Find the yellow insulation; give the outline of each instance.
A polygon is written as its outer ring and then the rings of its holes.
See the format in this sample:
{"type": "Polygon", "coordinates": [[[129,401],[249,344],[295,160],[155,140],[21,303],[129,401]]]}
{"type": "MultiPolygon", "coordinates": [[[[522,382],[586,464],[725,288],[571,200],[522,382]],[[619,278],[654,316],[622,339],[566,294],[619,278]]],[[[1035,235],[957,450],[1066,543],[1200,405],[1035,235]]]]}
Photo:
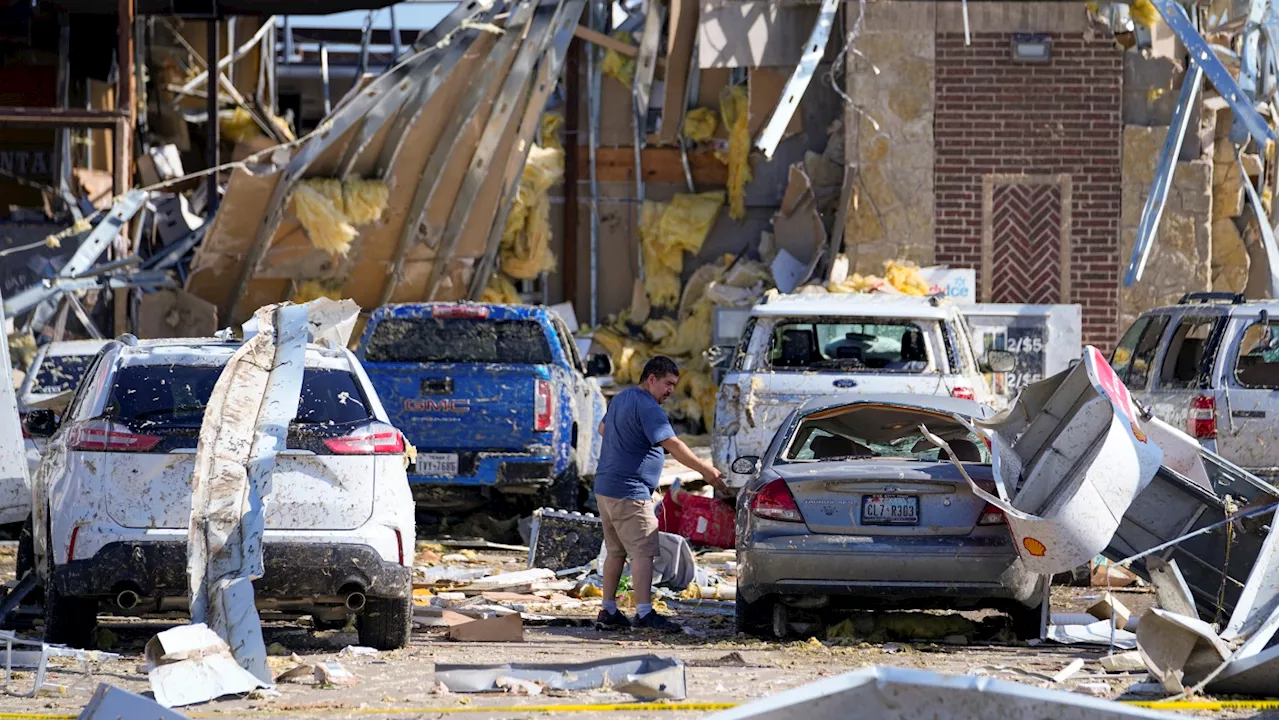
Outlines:
{"type": "Polygon", "coordinates": [[[722,119],[729,133],[729,143],[726,163],[728,167],[727,189],[729,196],[729,216],[737,221],[745,217],[745,187],[751,179],[751,171],[749,165],[749,155],[751,140],[748,128],[748,97],[746,88],[739,86],[727,87],[721,92],[720,101],[722,119]]]}
{"type": "Polygon", "coordinates": [[[550,222],[550,200],[548,194],[550,188],[559,182],[564,172],[564,150],[534,145],[531,149],[523,171],[516,199],[507,220],[500,247],[501,269],[508,276],[518,279],[532,279],[555,268],[556,260],[550,248],[552,233],[550,222]]]}
{"type": "Polygon", "coordinates": [[[652,355],[652,348],[645,343],[627,338],[622,333],[610,328],[602,328],[595,331],[593,338],[610,354],[614,367],[614,379],[623,384],[638,383],[644,365],[652,355]]]}
{"type": "Polygon", "coordinates": [[[308,280],[297,285],[290,301],[297,304],[301,304],[321,298],[327,298],[335,300],[345,299],[342,293],[343,281],[339,280],[308,280]]]}
{"type": "Polygon", "coordinates": [[[258,137],[264,135],[248,110],[242,107],[237,107],[229,113],[219,113],[218,124],[219,136],[228,142],[237,143],[252,137],[258,137]]]}
{"type": "MultiPolygon", "coordinates": [[[[603,74],[616,80],[630,89],[636,65],[634,58],[629,58],[614,50],[607,49],[601,65],[601,70],[603,74]]],[[[614,38],[629,44],[633,44],[632,33],[625,31],[618,31],[611,34],[614,38]]]]}
{"type": "Polygon", "coordinates": [[[645,290],[652,306],[659,308],[674,308],[680,300],[681,289],[679,277],[683,267],[683,252],[699,253],[724,200],[724,193],[718,191],[699,194],[676,194],[670,203],[646,201],[642,207],[640,229],[645,275],[645,290]]]}
{"type": "Polygon", "coordinates": [[[315,177],[304,180],[302,184],[310,187],[326,197],[337,210],[345,215],[345,203],[341,181],[336,178],[315,177]]]}
{"type": "Polygon", "coordinates": [[[683,125],[683,134],[685,138],[700,143],[712,141],[718,125],[718,119],[714,110],[700,107],[689,111],[686,115],[683,125]]]}
{"type": "MultiPolygon", "coordinates": [[[[345,256],[350,250],[351,242],[358,233],[347,220],[342,211],[336,207],[330,197],[316,188],[309,180],[297,187],[293,195],[296,216],[302,225],[314,247],[332,254],[345,256]]],[[[339,184],[339,200],[341,196],[339,184]]]]}
{"type": "Polygon", "coordinates": [[[676,251],[687,251],[695,254],[699,252],[726,198],[723,190],[692,195],[688,194],[676,194],[663,212],[659,222],[658,233],[658,241],[666,248],[676,251]]]}
{"type": "Polygon", "coordinates": [[[1162,20],[1158,11],[1149,0],[1135,0],[1131,3],[1130,10],[1130,18],[1135,22],[1149,28],[1153,27],[1162,20]]]}
{"type": "Polygon", "coordinates": [[[495,272],[491,276],[489,282],[482,295],[480,302],[502,304],[519,304],[523,302],[513,282],[503,274],[495,272]]]}
{"type": "Polygon", "coordinates": [[[560,129],[564,123],[564,116],[559,113],[544,113],[541,119],[541,127],[539,144],[544,148],[551,148],[559,150],[563,150],[563,145],[559,137],[560,129]]]}
{"type": "Polygon", "coordinates": [[[920,274],[920,268],[910,261],[886,261],[884,277],[852,273],[846,280],[839,284],[833,283],[828,286],[828,291],[835,293],[857,293],[887,290],[886,286],[904,294],[921,297],[928,295],[929,287],[920,274]]]}
{"type": "Polygon", "coordinates": [[[348,219],[353,225],[360,226],[366,225],[379,221],[386,208],[389,194],[389,190],[385,182],[381,180],[353,179],[347,181],[341,188],[344,211],[348,219]]]}

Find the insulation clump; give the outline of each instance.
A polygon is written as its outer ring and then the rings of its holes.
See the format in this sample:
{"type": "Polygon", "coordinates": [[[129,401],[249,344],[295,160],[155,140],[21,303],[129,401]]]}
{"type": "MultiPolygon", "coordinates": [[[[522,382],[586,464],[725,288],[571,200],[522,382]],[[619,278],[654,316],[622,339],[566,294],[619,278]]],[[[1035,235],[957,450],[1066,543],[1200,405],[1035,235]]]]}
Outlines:
{"type": "MultiPolygon", "coordinates": [[[[606,49],[605,55],[601,65],[601,72],[605,75],[616,80],[625,86],[631,87],[636,65],[635,59],[627,57],[613,49],[606,49]]],[[[625,31],[618,31],[611,34],[614,38],[630,45],[633,44],[632,33],[625,31]]]]}
{"type": "Polygon", "coordinates": [[[500,273],[493,273],[481,297],[481,302],[495,304],[519,304],[523,302],[513,282],[507,277],[500,273]]]}
{"type": "Polygon", "coordinates": [[[924,280],[920,272],[920,268],[910,261],[885,261],[885,273],[883,277],[869,274],[865,275],[853,273],[841,282],[828,284],[827,291],[834,293],[850,293],[883,292],[923,297],[930,294],[930,286],[924,280]]]}
{"type": "MultiPolygon", "coordinates": [[[[357,231],[347,220],[346,216],[334,203],[330,196],[318,189],[309,181],[299,185],[293,194],[296,216],[306,232],[313,246],[320,250],[336,255],[346,256],[350,250],[352,240],[356,237],[357,231]]],[[[339,199],[341,195],[339,187],[339,199]]]]}
{"type": "Polygon", "coordinates": [[[683,269],[683,252],[695,253],[699,252],[725,200],[724,193],[718,191],[698,194],[676,194],[669,203],[646,201],[642,208],[640,230],[645,272],[645,290],[654,308],[674,308],[679,301],[681,291],[679,276],[683,269]]]}
{"type": "Polygon", "coordinates": [[[556,260],[550,248],[552,235],[550,223],[550,207],[549,190],[561,180],[564,172],[564,150],[533,145],[525,164],[516,198],[507,220],[500,244],[501,269],[507,276],[517,279],[532,279],[555,268],[556,260]]]}
{"type": "Polygon", "coordinates": [[[549,148],[559,150],[563,150],[564,148],[559,136],[560,130],[564,123],[564,116],[559,113],[550,112],[542,114],[539,145],[544,148],[549,148]]]}
{"type": "Polygon", "coordinates": [[[682,133],[684,137],[695,142],[704,143],[712,140],[718,126],[718,119],[713,109],[700,107],[689,111],[684,120],[682,133]]]}
{"type": "Polygon", "coordinates": [[[737,221],[745,218],[745,187],[751,179],[751,170],[749,166],[749,156],[751,140],[748,128],[748,96],[745,88],[741,86],[734,86],[723,89],[720,99],[722,120],[729,133],[728,150],[724,159],[728,168],[729,216],[737,221]]]}
{"type": "Polygon", "coordinates": [[[352,179],[342,185],[342,196],[344,211],[348,219],[353,225],[360,226],[368,225],[379,221],[387,206],[389,190],[384,180],[352,179]]]}

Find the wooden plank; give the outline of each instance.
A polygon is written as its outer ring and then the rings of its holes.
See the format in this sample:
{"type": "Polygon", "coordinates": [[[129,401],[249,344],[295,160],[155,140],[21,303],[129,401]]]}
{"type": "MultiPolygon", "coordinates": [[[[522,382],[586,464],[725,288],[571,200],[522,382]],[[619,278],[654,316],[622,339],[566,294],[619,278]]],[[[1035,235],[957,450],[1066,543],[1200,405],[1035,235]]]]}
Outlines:
{"type": "Polygon", "coordinates": [[[576,37],[604,48],[613,50],[627,57],[633,58],[638,57],[639,51],[638,47],[603,33],[591,29],[585,26],[577,25],[574,31],[576,37]]]}
{"type": "MultiPolygon", "coordinates": [[[[679,150],[675,148],[644,148],[642,152],[642,164],[645,183],[685,184],[685,180],[679,150]]],[[[634,157],[632,147],[602,147],[597,150],[597,174],[599,182],[630,182],[634,180],[634,157]]],[[[727,182],[727,168],[708,150],[697,150],[689,152],[689,161],[695,183],[699,185],[722,186],[727,182]]],[[[580,178],[587,176],[587,160],[584,154],[579,163],[580,178]]]]}
{"type": "Polygon", "coordinates": [[[698,10],[698,0],[671,0],[671,11],[668,29],[668,37],[662,118],[658,138],[659,144],[668,145],[676,143],[685,115],[689,74],[697,32],[698,10]]]}

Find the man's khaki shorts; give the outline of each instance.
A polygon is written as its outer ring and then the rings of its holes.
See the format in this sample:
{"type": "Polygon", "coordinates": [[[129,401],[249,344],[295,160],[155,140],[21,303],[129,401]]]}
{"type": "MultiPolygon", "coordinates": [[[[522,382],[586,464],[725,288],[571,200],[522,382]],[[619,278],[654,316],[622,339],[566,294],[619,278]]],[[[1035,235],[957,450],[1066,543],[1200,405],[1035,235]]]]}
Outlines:
{"type": "Polygon", "coordinates": [[[658,525],[654,501],[610,498],[596,495],[603,527],[606,548],[608,557],[655,557],[659,555],[659,544],[658,525]]]}

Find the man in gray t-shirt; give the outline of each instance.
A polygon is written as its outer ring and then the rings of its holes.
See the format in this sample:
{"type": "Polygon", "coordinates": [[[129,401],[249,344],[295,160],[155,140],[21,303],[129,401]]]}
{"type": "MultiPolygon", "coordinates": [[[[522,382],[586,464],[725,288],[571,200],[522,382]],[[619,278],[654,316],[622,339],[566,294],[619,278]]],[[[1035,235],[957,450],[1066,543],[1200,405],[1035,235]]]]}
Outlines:
{"type": "Polygon", "coordinates": [[[604,606],[597,620],[599,627],[631,626],[630,622],[616,607],[616,593],[625,562],[629,556],[637,611],[635,626],[670,631],[680,628],[651,609],[651,591],[654,558],[658,553],[658,529],[652,494],[657,489],[664,462],[664,449],[684,465],[701,473],[704,479],[718,489],[726,488],[718,470],[698,458],[676,435],[660,405],[671,395],[678,381],[678,368],[670,358],[657,355],[645,365],[639,385],[625,390],[614,397],[600,426],[602,443],[594,487],[604,530],[607,555],[603,575],[604,606]]]}

